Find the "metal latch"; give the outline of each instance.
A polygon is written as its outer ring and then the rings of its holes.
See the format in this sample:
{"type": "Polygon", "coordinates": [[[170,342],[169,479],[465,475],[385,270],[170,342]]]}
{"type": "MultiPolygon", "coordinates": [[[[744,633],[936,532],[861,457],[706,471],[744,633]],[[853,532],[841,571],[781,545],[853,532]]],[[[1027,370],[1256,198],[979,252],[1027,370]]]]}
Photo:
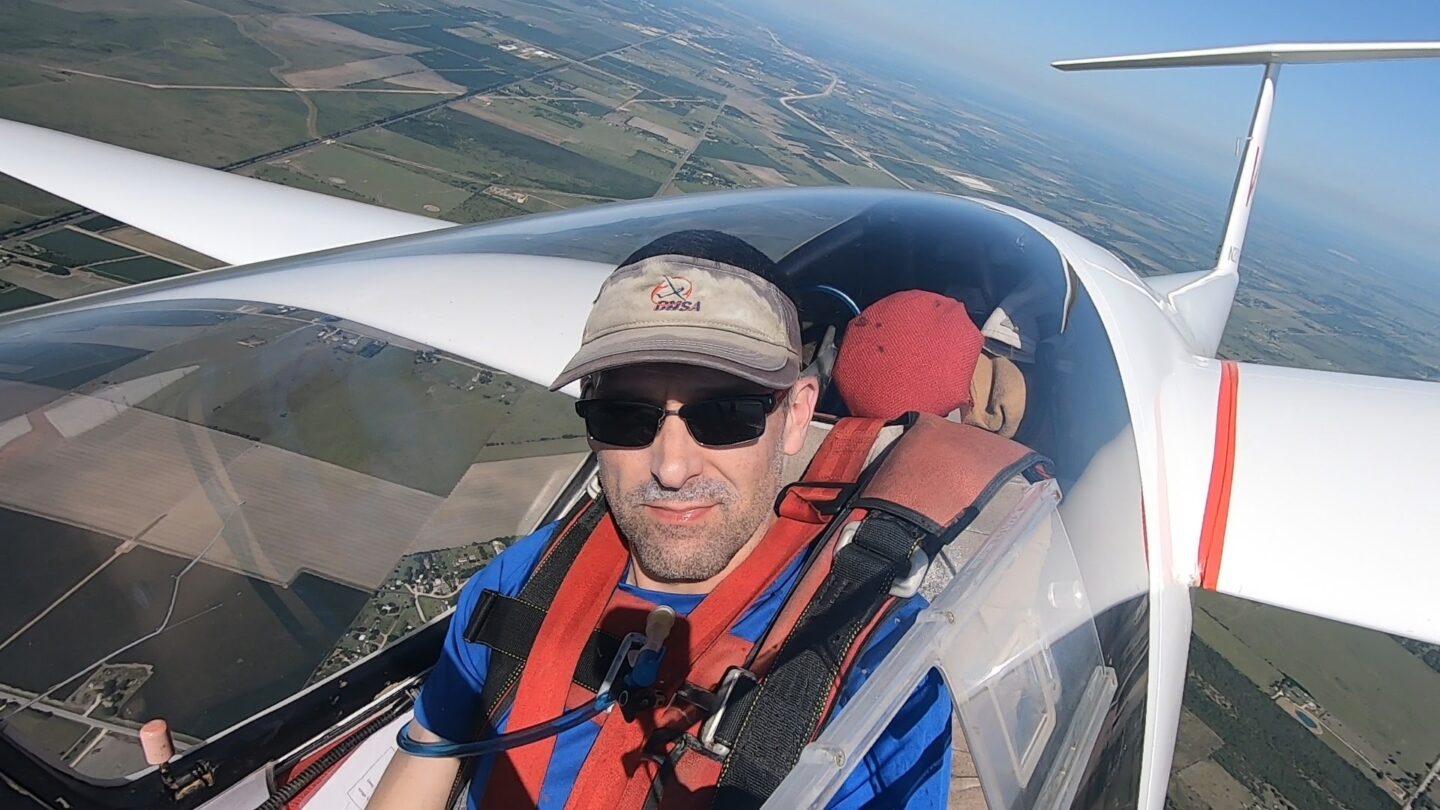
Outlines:
{"type": "Polygon", "coordinates": [[[717,702],[716,709],[702,726],[699,741],[703,748],[719,757],[726,757],[731,752],[728,744],[715,741],[719,725],[729,705],[735,686],[742,677],[748,679],[753,683],[758,683],[758,679],[754,673],[743,668],[731,666],[726,672],[716,692],[717,702]]]}

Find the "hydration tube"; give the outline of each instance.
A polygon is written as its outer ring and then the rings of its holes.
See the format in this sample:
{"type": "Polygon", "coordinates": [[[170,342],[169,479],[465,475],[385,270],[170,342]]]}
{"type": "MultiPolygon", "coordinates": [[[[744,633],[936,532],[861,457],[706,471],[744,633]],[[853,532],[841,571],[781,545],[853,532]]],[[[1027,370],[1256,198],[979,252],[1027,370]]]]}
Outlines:
{"type": "Polygon", "coordinates": [[[833,286],[823,284],[805,288],[799,291],[800,293],[811,292],[820,292],[825,293],[840,300],[850,311],[853,316],[858,316],[861,312],[860,308],[853,298],[843,291],[833,286]]]}
{"type": "Polygon", "coordinates": [[[514,731],[471,742],[458,743],[445,741],[430,743],[417,741],[410,736],[408,724],[402,726],[397,735],[397,746],[406,753],[424,758],[461,758],[487,755],[526,745],[567,731],[627,700],[631,690],[644,691],[652,688],[656,682],[664,650],[663,644],[674,622],[675,612],[666,605],[653,610],[647,619],[645,634],[633,633],[626,636],[611,663],[595,699],[547,721],[514,731]],[[631,670],[621,679],[620,672],[627,664],[631,670]]]}

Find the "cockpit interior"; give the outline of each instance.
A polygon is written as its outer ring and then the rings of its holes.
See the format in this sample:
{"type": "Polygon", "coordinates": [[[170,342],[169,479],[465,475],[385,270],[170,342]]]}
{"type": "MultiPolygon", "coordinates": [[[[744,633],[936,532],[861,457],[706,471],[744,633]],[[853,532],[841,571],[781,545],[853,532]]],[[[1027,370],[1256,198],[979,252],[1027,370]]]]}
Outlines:
{"type": "MultiPolygon", "coordinates": [[[[1135,461],[1114,461],[1102,451],[1130,439],[1128,410],[1106,329],[1071,268],[1052,242],[1018,219],[975,200],[837,189],[703,196],[581,210],[437,232],[247,268],[226,269],[0,317],[0,537],[7,538],[8,572],[0,571],[0,773],[33,792],[64,797],[74,807],[198,807],[229,789],[260,800],[249,806],[294,807],[319,776],[355,765],[333,753],[392,741],[413,693],[433,662],[465,580],[516,538],[558,518],[583,492],[594,463],[569,395],[551,392],[499,360],[528,350],[496,324],[511,316],[488,283],[526,273],[527,295],[576,277],[595,280],[631,251],[666,232],[713,227],[751,241],[776,262],[776,282],[792,296],[801,315],[807,362],[828,383],[849,324],[865,307],[901,290],[923,290],[959,301],[982,334],[993,370],[986,396],[1010,385],[1022,408],[974,416],[1052,461],[1053,481],[1021,485],[927,584],[949,623],[899,649],[896,683],[829,727],[861,742],[910,677],[945,672],[961,712],[956,757],[968,757],[967,786],[994,806],[1039,798],[1044,791],[1104,791],[1090,754],[1122,734],[1100,734],[1133,718],[1115,718],[1110,699],[1121,674],[1144,670],[1104,658],[1106,628],[1083,603],[1026,591],[1043,570],[1048,581],[1081,575],[1061,521],[1066,495],[1092,464],[1128,464],[1134,493],[1118,493],[1140,507],[1135,461]],[[158,715],[175,730],[178,755],[166,775],[147,765],[140,754],[138,727],[158,715]],[[180,773],[205,785],[180,794],[170,782],[180,773]],[[1007,552],[982,553],[991,537],[1007,552]]],[[[823,795],[837,775],[819,767],[799,769],[783,795],[797,802],[823,795]]],[[[838,389],[828,385],[820,409],[829,423],[850,413],[838,389]]]]}

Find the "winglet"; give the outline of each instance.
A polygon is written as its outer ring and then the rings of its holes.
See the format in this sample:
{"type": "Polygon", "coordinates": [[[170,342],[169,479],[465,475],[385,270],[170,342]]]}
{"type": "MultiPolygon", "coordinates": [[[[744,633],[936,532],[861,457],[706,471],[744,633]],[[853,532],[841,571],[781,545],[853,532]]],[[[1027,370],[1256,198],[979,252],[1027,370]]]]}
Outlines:
{"type": "Polygon", "coordinates": [[[1331,63],[1440,57],[1440,42],[1396,42],[1380,43],[1274,44],[1057,61],[1051,66],[1064,71],[1104,70],[1172,67],[1265,66],[1244,154],[1236,176],[1224,233],[1213,270],[1200,274],[1188,274],[1183,278],[1158,276],[1150,286],[1160,293],[1191,335],[1192,347],[1198,355],[1213,356],[1223,334],[1238,284],[1239,261],[1259,177],[1281,65],[1331,63]]]}

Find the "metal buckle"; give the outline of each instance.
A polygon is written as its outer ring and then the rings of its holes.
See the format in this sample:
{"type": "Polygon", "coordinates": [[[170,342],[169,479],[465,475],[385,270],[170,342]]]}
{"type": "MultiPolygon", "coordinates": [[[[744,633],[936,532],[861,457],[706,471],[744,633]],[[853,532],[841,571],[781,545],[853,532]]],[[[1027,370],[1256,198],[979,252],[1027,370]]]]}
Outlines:
{"type": "Polygon", "coordinates": [[[922,550],[917,549],[910,558],[910,568],[906,576],[894,581],[890,590],[890,594],[898,598],[909,598],[917,594],[928,572],[932,561],[922,550]]]}
{"type": "MultiPolygon", "coordinates": [[[[917,548],[912,554],[909,563],[909,569],[904,577],[893,580],[889,593],[898,598],[909,598],[917,594],[927,574],[932,562],[922,549],[917,548]]],[[[842,527],[835,545],[835,554],[838,555],[842,549],[853,541],[863,523],[863,519],[851,521],[842,527]]]]}
{"type": "Polygon", "coordinates": [[[698,742],[706,750],[719,757],[727,757],[730,752],[729,744],[717,742],[715,738],[720,722],[726,711],[736,683],[743,677],[758,683],[758,679],[755,674],[743,668],[732,666],[726,672],[716,692],[717,700],[716,708],[702,726],[698,742]]]}

